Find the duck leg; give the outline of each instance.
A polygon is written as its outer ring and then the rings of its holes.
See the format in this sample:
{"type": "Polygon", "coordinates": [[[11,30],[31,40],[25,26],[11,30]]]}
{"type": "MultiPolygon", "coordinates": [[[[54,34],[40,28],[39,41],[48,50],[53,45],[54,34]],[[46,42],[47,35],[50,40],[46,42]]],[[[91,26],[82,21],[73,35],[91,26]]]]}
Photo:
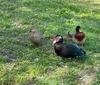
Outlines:
{"type": "Polygon", "coordinates": [[[34,48],[39,47],[41,46],[37,43],[33,43],[34,48]]]}
{"type": "Polygon", "coordinates": [[[63,57],[64,58],[62,58],[64,62],[65,64],[67,59],[63,57]]]}

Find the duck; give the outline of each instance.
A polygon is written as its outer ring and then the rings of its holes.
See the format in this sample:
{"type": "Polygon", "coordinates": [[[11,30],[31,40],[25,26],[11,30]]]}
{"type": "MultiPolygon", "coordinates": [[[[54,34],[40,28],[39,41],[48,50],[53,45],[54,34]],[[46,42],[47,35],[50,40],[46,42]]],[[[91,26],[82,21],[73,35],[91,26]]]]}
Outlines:
{"type": "Polygon", "coordinates": [[[42,33],[37,30],[39,29],[33,28],[34,29],[30,30],[30,34],[29,37],[35,48],[36,47],[40,47],[42,44],[43,38],[42,33]]]}
{"type": "Polygon", "coordinates": [[[76,44],[66,43],[63,42],[63,37],[61,35],[57,35],[54,39],[53,43],[54,45],[54,50],[58,57],[59,56],[63,58],[63,59],[70,58],[74,58],[78,56],[85,56],[86,54],[86,52],[77,45],[76,44]]]}
{"type": "Polygon", "coordinates": [[[64,41],[72,41],[72,38],[73,34],[69,32],[64,36],[63,37],[64,41]]]}
{"type": "Polygon", "coordinates": [[[85,42],[86,38],[86,37],[85,33],[81,31],[81,27],[80,26],[76,26],[76,32],[77,33],[73,34],[72,39],[72,41],[76,43],[76,44],[82,48],[83,48],[83,43],[85,42]]]}

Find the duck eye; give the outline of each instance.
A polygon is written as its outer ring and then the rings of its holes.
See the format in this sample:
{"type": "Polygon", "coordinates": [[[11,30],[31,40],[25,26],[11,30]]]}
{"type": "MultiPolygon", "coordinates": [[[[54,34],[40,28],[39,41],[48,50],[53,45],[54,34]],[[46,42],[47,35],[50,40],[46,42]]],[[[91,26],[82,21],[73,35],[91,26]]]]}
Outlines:
{"type": "Polygon", "coordinates": [[[59,40],[60,39],[63,37],[59,36],[59,40]]]}

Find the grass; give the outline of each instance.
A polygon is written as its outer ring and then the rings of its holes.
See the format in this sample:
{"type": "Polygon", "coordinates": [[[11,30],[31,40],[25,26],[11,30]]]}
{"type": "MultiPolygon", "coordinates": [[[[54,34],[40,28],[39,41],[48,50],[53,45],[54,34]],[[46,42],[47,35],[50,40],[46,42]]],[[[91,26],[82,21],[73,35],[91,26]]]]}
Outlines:
{"type": "Polygon", "coordinates": [[[99,85],[100,83],[100,30],[100,1],[98,0],[0,0],[0,53],[0,85],[99,85]],[[29,39],[29,32],[33,27],[37,27],[38,30],[42,32],[44,37],[48,39],[48,37],[52,36],[53,34],[57,34],[64,35],[69,31],[75,32],[75,28],[78,24],[79,25],[81,26],[83,31],[85,32],[87,37],[86,41],[84,45],[84,48],[88,55],[88,56],[84,57],[80,57],[73,60],[68,59],[66,63],[63,63],[62,59],[61,58],[56,56],[53,49],[53,45],[52,44],[53,40],[49,40],[48,47],[34,48],[32,44],[29,39]]]}

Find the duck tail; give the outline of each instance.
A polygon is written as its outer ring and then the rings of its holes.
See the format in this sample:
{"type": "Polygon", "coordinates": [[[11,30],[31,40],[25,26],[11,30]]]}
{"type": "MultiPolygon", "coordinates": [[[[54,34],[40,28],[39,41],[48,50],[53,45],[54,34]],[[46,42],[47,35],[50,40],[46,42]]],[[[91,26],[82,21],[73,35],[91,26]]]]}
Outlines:
{"type": "Polygon", "coordinates": [[[82,56],[86,56],[86,51],[85,51],[81,48],[80,48],[82,51],[82,56]]]}

